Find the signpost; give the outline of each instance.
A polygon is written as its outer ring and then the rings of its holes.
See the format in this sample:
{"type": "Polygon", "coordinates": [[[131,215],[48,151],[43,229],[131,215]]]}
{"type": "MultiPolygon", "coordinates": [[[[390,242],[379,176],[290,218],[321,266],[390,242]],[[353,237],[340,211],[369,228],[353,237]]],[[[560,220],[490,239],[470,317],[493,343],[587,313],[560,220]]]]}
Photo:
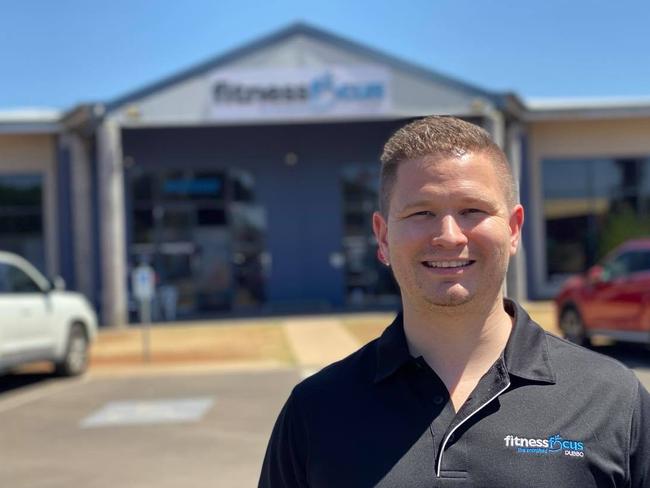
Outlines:
{"type": "Polygon", "coordinates": [[[145,263],[141,263],[132,271],[132,285],[133,293],[138,303],[139,320],[142,324],[143,352],[144,362],[150,361],[150,337],[151,309],[155,291],[155,273],[152,267],[145,263]]]}

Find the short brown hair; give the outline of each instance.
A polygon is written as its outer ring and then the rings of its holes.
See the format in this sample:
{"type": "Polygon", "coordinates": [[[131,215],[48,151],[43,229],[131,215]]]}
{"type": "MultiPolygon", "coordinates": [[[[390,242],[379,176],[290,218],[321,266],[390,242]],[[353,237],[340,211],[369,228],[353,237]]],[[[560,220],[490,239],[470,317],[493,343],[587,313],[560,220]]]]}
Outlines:
{"type": "Polygon", "coordinates": [[[412,122],[397,130],[386,143],[381,158],[381,169],[379,195],[379,207],[382,214],[387,217],[389,210],[391,193],[397,178],[397,172],[400,162],[431,156],[459,157],[468,152],[487,153],[493,163],[502,185],[507,204],[511,207],[516,204],[516,185],[505,154],[491,138],[487,131],[476,125],[451,116],[430,116],[412,122]]]}

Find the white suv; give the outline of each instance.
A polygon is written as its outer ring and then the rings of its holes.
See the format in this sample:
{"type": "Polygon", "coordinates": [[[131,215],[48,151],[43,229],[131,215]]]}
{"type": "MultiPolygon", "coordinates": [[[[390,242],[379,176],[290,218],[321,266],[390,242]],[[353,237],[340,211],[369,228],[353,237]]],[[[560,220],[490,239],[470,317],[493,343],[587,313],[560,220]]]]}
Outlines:
{"type": "Polygon", "coordinates": [[[55,280],[56,285],[48,280],[26,260],[14,254],[0,251],[0,372],[25,363],[45,360],[54,362],[58,374],[69,376],[82,374],[87,368],[89,356],[89,347],[97,332],[97,317],[91,305],[81,294],[63,291],[62,279],[55,280]]]}

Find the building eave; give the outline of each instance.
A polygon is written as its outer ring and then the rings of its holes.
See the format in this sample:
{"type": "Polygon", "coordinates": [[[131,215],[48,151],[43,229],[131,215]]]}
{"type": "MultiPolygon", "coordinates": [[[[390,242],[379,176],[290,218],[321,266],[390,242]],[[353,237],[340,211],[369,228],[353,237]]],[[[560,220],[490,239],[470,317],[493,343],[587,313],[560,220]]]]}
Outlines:
{"type": "Polygon", "coordinates": [[[645,118],[650,117],[650,99],[646,98],[614,98],[586,99],[546,99],[530,100],[526,102],[527,111],[525,116],[526,120],[532,122],[582,120],[612,120],[630,118],[645,118]]]}
{"type": "Polygon", "coordinates": [[[61,112],[57,110],[45,109],[26,108],[12,110],[0,111],[0,134],[55,134],[61,132],[60,118],[61,112]]]}

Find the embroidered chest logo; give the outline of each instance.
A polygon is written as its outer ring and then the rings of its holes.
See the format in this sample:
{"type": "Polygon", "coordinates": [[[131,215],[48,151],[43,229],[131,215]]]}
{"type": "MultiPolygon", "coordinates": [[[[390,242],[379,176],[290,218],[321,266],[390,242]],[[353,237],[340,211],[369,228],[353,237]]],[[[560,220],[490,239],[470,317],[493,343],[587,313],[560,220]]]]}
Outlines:
{"type": "Polygon", "coordinates": [[[504,437],[505,447],[514,449],[517,453],[530,454],[540,454],[544,455],[555,454],[561,454],[572,457],[584,457],[585,447],[584,442],[580,441],[565,439],[559,434],[553,435],[543,439],[537,438],[527,438],[516,436],[511,434],[504,437]]]}

